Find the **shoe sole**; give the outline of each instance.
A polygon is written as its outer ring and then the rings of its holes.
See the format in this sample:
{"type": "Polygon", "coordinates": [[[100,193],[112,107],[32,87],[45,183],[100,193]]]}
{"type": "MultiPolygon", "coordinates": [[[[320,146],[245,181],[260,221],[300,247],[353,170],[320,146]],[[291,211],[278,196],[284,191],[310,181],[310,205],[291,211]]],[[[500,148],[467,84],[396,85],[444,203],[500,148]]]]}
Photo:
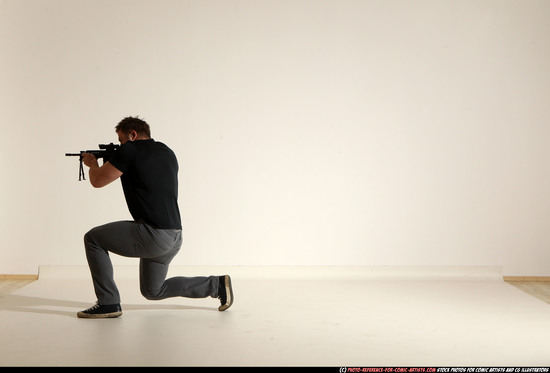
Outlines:
{"type": "Polygon", "coordinates": [[[225,275],[225,289],[227,296],[226,303],[222,305],[217,309],[220,311],[224,311],[228,309],[233,303],[234,298],[232,289],[231,280],[229,275],[225,275]]]}
{"type": "Polygon", "coordinates": [[[92,318],[96,319],[103,318],[114,318],[118,317],[122,315],[121,311],[117,312],[99,314],[90,314],[82,312],[78,312],[77,315],[78,318],[92,318]]]}

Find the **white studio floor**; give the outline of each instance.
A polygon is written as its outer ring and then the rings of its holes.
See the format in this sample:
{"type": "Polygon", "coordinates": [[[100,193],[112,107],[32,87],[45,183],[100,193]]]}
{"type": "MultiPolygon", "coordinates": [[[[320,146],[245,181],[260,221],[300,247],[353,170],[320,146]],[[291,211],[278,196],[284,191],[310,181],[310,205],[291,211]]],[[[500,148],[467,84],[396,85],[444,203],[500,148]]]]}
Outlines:
{"type": "Polygon", "coordinates": [[[217,312],[217,299],[196,299],[174,298],[156,302],[145,300],[140,294],[136,267],[116,267],[116,277],[123,300],[123,316],[116,319],[78,319],[75,313],[95,303],[88,267],[41,267],[38,280],[0,299],[0,366],[349,366],[433,366],[437,367],[492,366],[550,366],[550,305],[527,294],[503,281],[500,267],[413,267],[204,267],[173,267],[169,275],[193,275],[231,274],[236,302],[227,312],[217,312]]]}

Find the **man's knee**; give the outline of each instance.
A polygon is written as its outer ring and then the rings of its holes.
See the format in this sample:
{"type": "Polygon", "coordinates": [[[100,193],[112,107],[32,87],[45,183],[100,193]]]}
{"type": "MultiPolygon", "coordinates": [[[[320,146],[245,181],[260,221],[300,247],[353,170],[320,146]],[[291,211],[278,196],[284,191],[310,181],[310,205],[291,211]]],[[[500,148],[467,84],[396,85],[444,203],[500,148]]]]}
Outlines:
{"type": "Polygon", "coordinates": [[[95,237],[94,230],[95,232],[95,228],[93,228],[87,232],[84,236],[84,244],[86,248],[87,248],[95,242],[94,235],[95,237]]]}
{"type": "Polygon", "coordinates": [[[141,285],[140,290],[142,295],[148,300],[159,300],[164,298],[161,295],[162,290],[160,289],[152,289],[142,286],[141,285]]]}
{"type": "Polygon", "coordinates": [[[85,247],[88,247],[91,242],[93,242],[93,235],[92,231],[94,230],[89,230],[84,236],[84,241],[85,247]]]}

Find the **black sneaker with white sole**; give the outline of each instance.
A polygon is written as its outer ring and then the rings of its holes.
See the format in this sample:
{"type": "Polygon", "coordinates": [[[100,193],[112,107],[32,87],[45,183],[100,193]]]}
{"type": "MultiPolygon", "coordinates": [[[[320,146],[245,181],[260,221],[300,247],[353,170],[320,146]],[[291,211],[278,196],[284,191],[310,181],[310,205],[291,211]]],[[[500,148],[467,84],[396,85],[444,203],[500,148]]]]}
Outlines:
{"type": "Polygon", "coordinates": [[[219,285],[218,296],[221,304],[218,309],[220,311],[224,311],[229,308],[232,304],[234,299],[233,294],[231,283],[230,275],[219,276],[219,285]]]}
{"type": "Polygon", "coordinates": [[[96,304],[96,305],[88,309],[81,311],[77,313],[78,318],[114,318],[118,317],[122,315],[122,310],[120,304],[106,305],[102,305],[96,304]]]}

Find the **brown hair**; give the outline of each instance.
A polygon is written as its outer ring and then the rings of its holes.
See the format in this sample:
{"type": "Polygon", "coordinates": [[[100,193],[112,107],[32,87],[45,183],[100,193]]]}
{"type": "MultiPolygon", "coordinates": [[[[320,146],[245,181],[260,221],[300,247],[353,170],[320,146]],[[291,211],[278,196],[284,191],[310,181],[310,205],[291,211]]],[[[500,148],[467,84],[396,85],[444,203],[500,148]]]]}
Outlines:
{"type": "Polygon", "coordinates": [[[115,128],[115,131],[118,132],[120,131],[125,134],[129,134],[134,129],[139,136],[144,136],[150,138],[151,134],[149,125],[143,120],[137,117],[127,117],[122,119],[115,128]]]}

